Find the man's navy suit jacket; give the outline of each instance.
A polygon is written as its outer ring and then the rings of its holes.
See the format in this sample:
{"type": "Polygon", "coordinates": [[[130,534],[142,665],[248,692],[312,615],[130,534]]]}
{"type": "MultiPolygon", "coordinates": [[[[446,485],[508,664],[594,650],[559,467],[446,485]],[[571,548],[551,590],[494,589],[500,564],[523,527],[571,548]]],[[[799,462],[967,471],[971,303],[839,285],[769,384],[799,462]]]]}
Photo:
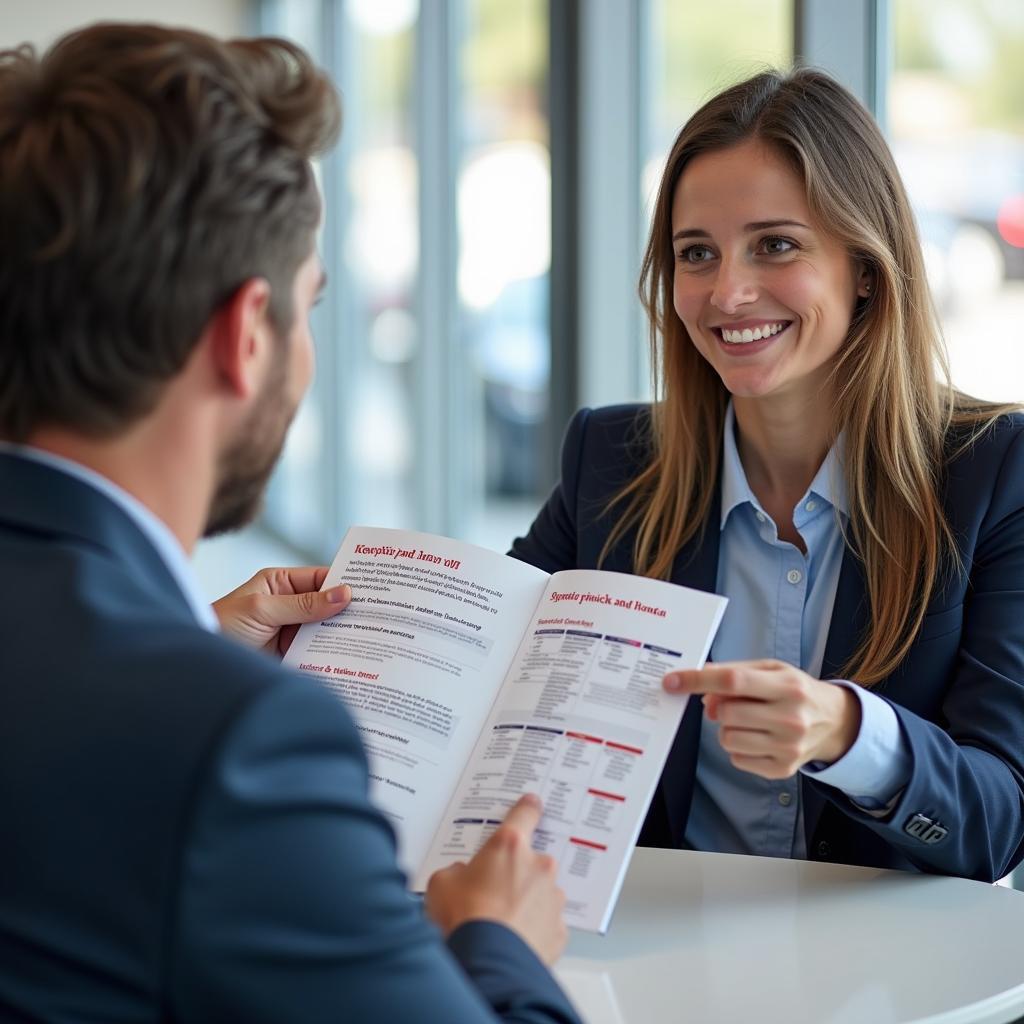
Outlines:
{"type": "Polygon", "coordinates": [[[406,892],[390,825],[367,800],[367,767],[357,731],[341,703],[314,683],[197,626],[175,581],[138,527],[104,495],[65,474],[12,455],[0,455],[0,1020],[63,1022],[223,1021],[246,1022],[455,1022],[492,1020],[573,1021],[577,1018],[547,971],[514,932],[488,921],[463,925],[445,945],[406,892]]]}
{"type": "MultiPolygon", "coordinates": [[[[890,813],[880,820],[856,806],[840,791],[801,775],[808,857],[859,865],[924,870],[994,881],[1024,858],[1024,416],[1005,417],[949,463],[942,485],[946,512],[960,548],[967,573],[941,581],[930,600],[921,630],[900,668],[873,689],[893,705],[912,757],[912,776],[890,813]]],[[[578,413],[568,428],[562,457],[562,479],[526,537],[516,540],[511,553],[547,571],[596,567],[616,517],[609,501],[649,462],[649,406],[619,406],[578,413]]],[[[641,846],[682,847],[695,779],[702,715],[699,701],[689,703],[640,837],[641,846]]],[[[862,637],[869,615],[862,565],[848,548],[842,564],[821,676],[834,679],[862,637]]],[[[677,554],[671,581],[704,591],[715,591],[718,565],[720,501],[716,495],[706,528],[677,554]]],[[[613,546],[601,568],[631,572],[633,531],[613,546]]]]}

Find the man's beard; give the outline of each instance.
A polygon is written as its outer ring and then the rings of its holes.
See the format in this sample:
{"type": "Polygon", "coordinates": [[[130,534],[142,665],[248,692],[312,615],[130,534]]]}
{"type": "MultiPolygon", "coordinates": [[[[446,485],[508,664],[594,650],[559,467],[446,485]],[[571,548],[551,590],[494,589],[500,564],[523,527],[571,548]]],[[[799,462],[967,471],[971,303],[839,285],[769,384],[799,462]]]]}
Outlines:
{"type": "Polygon", "coordinates": [[[240,528],[253,520],[261,510],[267,483],[280,455],[295,408],[289,408],[286,392],[287,349],[281,338],[266,384],[249,417],[240,430],[236,441],[221,455],[216,486],[203,535],[209,537],[240,528]]]}

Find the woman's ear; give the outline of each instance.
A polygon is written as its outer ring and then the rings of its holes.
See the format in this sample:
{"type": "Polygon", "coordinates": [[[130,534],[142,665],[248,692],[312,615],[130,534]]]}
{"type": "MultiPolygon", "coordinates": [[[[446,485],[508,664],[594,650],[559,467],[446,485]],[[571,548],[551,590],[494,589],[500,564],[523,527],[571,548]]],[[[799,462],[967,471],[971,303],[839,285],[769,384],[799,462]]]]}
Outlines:
{"type": "Polygon", "coordinates": [[[857,285],[857,294],[859,298],[869,298],[873,292],[875,285],[875,273],[870,267],[863,263],[858,262],[857,285]]]}

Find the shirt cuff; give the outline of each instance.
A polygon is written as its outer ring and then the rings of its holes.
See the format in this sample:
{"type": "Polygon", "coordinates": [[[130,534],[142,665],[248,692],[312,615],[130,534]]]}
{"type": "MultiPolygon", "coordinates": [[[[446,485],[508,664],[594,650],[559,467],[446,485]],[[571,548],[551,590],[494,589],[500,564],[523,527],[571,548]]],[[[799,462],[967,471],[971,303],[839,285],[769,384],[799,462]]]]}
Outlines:
{"type": "Polygon", "coordinates": [[[870,691],[844,680],[831,680],[833,684],[845,687],[857,696],[861,711],[861,724],[856,740],[844,756],[830,765],[817,769],[811,763],[800,770],[808,776],[840,790],[867,811],[888,811],[910,779],[912,768],[912,755],[902,734],[896,713],[888,702],[870,691]]]}

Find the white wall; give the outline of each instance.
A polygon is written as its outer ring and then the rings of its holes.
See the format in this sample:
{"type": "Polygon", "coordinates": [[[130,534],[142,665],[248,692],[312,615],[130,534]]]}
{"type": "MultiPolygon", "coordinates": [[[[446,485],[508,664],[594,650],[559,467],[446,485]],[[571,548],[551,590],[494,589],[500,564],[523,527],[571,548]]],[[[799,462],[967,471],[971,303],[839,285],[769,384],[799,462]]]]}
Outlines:
{"type": "Polygon", "coordinates": [[[67,31],[101,20],[145,21],[195,28],[219,36],[237,36],[247,32],[248,0],[149,0],[0,0],[0,49],[27,42],[44,48],[67,31]]]}

